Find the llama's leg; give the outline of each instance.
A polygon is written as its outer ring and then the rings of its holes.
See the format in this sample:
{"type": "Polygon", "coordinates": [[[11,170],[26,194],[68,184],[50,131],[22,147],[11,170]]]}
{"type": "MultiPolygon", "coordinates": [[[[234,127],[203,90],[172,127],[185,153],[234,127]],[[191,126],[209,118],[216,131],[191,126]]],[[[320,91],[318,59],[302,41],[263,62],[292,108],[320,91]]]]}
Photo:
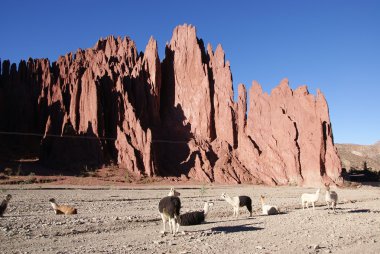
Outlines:
{"type": "Polygon", "coordinates": [[[248,217],[252,217],[252,206],[247,206],[248,212],[249,210],[250,216],[248,217]]]}
{"type": "Polygon", "coordinates": [[[174,236],[175,234],[175,219],[173,218],[170,219],[171,225],[171,230],[170,233],[171,231],[174,236]]]}
{"type": "Polygon", "coordinates": [[[165,234],[165,229],[166,231],[165,225],[166,227],[166,218],[162,213],[161,216],[163,223],[163,230],[159,233],[164,234],[165,234]]]}
{"type": "Polygon", "coordinates": [[[330,209],[330,204],[327,200],[326,202],[328,209],[329,211],[330,209]]]}
{"type": "Polygon", "coordinates": [[[175,233],[178,233],[179,227],[179,219],[175,214],[174,216],[174,220],[173,218],[174,224],[173,222],[174,227],[175,228],[173,228],[175,233]]]}
{"type": "Polygon", "coordinates": [[[176,222],[174,218],[171,218],[170,221],[170,231],[174,236],[176,232],[176,222]]]}
{"type": "Polygon", "coordinates": [[[175,232],[178,233],[180,225],[176,219],[176,223],[174,224],[176,224],[176,228],[175,232]]]}
{"type": "Polygon", "coordinates": [[[302,208],[304,211],[305,205],[305,203],[302,199],[302,208]]]}
{"type": "Polygon", "coordinates": [[[315,210],[315,202],[312,202],[313,210],[315,210]]]}
{"type": "Polygon", "coordinates": [[[170,233],[174,232],[172,230],[172,218],[169,218],[169,233],[170,233]]]}

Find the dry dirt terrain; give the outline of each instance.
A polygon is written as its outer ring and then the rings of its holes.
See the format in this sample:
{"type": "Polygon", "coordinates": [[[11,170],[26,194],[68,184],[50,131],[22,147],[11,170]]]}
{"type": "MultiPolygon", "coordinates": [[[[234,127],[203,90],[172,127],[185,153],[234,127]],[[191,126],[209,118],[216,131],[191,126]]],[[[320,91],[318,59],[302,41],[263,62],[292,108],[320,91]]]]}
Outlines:
{"type": "Polygon", "coordinates": [[[173,237],[171,234],[161,235],[162,224],[158,211],[158,201],[166,195],[170,186],[104,187],[54,186],[17,185],[8,186],[0,186],[2,199],[7,194],[13,195],[9,208],[0,221],[0,253],[380,253],[380,188],[367,186],[353,189],[336,189],[340,199],[336,213],[329,212],[324,204],[324,191],[322,191],[316,211],[300,209],[300,195],[305,192],[313,193],[315,189],[295,187],[233,186],[194,186],[184,185],[175,187],[181,193],[182,211],[202,209],[204,200],[213,200],[215,203],[210,212],[206,223],[196,226],[180,227],[180,231],[185,231],[173,237]],[[254,213],[252,218],[248,218],[247,209],[241,209],[239,219],[232,218],[232,206],[219,198],[223,191],[231,195],[249,195],[253,198],[254,213]],[[58,203],[74,205],[80,213],[71,216],[55,215],[48,201],[53,196],[58,203]],[[261,194],[267,196],[268,203],[279,206],[283,214],[271,216],[264,216],[260,214],[259,198],[261,194]]]}

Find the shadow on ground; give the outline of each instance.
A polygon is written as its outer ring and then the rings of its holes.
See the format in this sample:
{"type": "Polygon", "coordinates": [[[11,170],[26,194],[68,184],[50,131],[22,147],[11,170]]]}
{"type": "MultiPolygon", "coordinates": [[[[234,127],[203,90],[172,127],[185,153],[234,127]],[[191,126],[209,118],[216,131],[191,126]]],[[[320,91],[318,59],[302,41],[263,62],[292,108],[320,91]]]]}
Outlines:
{"type": "Polygon", "coordinates": [[[265,228],[257,227],[250,226],[253,224],[241,224],[243,225],[229,226],[225,226],[215,227],[211,228],[211,231],[216,231],[228,233],[232,233],[243,232],[261,230],[265,228]]]}
{"type": "Polygon", "coordinates": [[[354,210],[349,210],[348,213],[368,213],[372,211],[369,209],[356,209],[354,210]]]}

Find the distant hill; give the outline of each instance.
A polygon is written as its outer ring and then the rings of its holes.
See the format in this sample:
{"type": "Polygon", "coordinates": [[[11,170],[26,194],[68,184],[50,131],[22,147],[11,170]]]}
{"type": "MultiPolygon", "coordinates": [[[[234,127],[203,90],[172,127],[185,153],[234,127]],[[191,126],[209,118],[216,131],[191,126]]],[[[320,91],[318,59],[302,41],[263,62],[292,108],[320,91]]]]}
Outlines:
{"type": "Polygon", "coordinates": [[[338,150],[338,153],[341,159],[342,163],[342,167],[348,170],[351,168],[359,169],[363,169],[365,161],[368,167],[366,168],[371,168],[376,171],[380,171],[380,141],[379,141],[372,145],[343,144],[335,144],[338,150]]]}

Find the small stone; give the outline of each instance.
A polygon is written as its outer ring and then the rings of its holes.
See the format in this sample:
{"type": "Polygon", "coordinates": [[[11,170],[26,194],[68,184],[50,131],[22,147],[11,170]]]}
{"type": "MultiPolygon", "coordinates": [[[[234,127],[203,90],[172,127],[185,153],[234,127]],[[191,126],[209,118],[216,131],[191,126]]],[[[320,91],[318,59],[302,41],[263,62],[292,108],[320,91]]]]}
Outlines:
{"type": "Polygon", "coordinates": [[[315,250],[320,249],[320,247],[317,243],[317,245],[314,245],[313,248],[315,250]]]}
{"type": "Polygon", "coordinates": [[[262,246],[261,246],[256,246],[256,249],[260,249],[261,250],[266,248],[262,246]]]}

